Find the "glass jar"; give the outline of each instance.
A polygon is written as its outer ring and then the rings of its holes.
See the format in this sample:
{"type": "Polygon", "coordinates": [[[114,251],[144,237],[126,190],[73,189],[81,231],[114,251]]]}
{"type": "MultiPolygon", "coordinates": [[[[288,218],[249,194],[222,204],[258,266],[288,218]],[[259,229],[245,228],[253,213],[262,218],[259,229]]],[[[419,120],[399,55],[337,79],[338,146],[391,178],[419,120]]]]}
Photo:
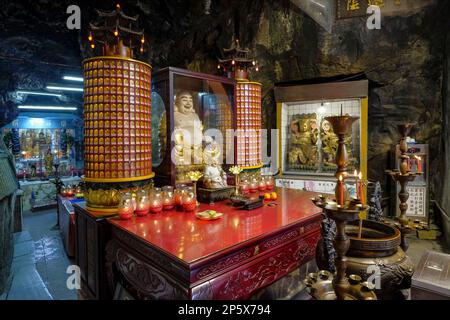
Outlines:
{"type": "Polygon", "coordinates": [[[266,183],[264,177],[261,177],[258,183],[258,190],[261,191],[265,191],[266,189],[266,183]]]}
{"type": "Polygon", "coordinates": [[[150,194],[150,212],[153,213],[158,213],[162,211],[163,207],[163,202],[161,190],[160,188],[153,188],[150,194]]]}
{"type": "Polygon", "coordinates": [[[132,201],[132,197],[131,193],[122,193],[120,199],[119,203],[118,212],[120,219],[126,220],[130,219],[133,215],[134,210],[132,201]]]}
{"type": "Polygon", "coordinates": [[[178,185],[174,192],[174,201],[176,206],[181,207],[183,203],[183,195],[185,191],[186,187],[185,185],[178,185]]]}
{"type": "Polygon", "coordinates": [[[174,188],[171,186],[164,186],[162,189],[163,211],[164,210],[171,210],[173,209],[175,205],[174,194],[174,188]]]}
{"type": "Polygon", "coordinates": [[[135,211],[137,216],[144,216],[148,214],[149,212],[150,205],[148,193],[144,190],[140,190],[137,192],[136,199],[136,207],[135,211]]]}
{"type": "Polygon", "coordinates": [[[249,191],[252,193],[254,193],[258,191],[258,180],[255,178],[254,177],[251,181],[251,182],[249,186],[249,191]]]}
{"type": "Polygon", "coordinates": [[[244,195],[249,193],[249,184],[248,180],[244,180],[240,185],[240,190],[241,194],[243,194],[244,195]]]}
{"type": "Polygon", "coordinates": [[[69,185],[66,189],[66,196],[69,197],[73,197],[74,195],[74,190],[73,186],[71,186],[69,185]]]}
{"type": "Polygon", "coordinates": [[[183,210],[187,212],[191,212],[195,210],[197,205],[197,200],[194,192],[193,187],[189,187],[185,188],[182,198],[182,202],[183,210]]]}
{"type": "Polygon", "coordinates": [[[273,176],[266,176],[265,179],[266,185],[266,189],[269,190],[273,190],[274,186],[274,181],[273,176]]]}
{"type": "Polygon", "coordinates": [[[83,193],[83,188],[81,186],[77,186],[75,190],[75,196],[78,198],[82,198],[84,196],[83,193]]]}

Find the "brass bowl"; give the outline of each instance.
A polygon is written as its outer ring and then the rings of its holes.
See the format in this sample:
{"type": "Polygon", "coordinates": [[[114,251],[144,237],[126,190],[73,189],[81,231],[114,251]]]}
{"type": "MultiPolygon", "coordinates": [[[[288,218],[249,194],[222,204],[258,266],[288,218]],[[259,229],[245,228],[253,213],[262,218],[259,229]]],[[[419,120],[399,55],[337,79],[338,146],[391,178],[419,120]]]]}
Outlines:
{"type": "Polygon", "coordinates": [[[350,247],[347,253],[347,256],[368,258],[379,257],[385,257],[390,256],[396,253],[401,241],[401,234],[398,228],[387,224],[370,220],[363,220],[362,238],[358,238],[359,226],[359,221],[351,221],[346,226],[346,233],[350,239],[350,247]]]}

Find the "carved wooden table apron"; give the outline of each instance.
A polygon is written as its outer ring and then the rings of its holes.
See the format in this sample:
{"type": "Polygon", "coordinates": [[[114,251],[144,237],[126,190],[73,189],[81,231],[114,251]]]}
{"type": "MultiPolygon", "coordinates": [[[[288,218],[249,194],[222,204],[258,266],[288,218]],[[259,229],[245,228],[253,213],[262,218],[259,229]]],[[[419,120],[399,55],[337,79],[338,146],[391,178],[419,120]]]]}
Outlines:
{"type": "Polygon", "coordinates": [[[225,202],[217,203],[213,206],[202,204],[198,210],[214,209],[225,214],[222,218],[214,221],[202,221],[195,218],[195,214],[175,211],[143,217],[138,217],[125,221],[114,218],[108,220],[112,227],[112,238],[106,249],[106,265],[110,290],[114,290],[118,282],[135,297],[139,299],[248,299],[258,290],[269,285],[297,268],[302,264],[314,258],[317,243],[320,238],[321,212],[309,201],[316,193],[297,190],[277,188],[279,199],[276,206],[267,206],[251,211],[239,211],[225,202]]]}

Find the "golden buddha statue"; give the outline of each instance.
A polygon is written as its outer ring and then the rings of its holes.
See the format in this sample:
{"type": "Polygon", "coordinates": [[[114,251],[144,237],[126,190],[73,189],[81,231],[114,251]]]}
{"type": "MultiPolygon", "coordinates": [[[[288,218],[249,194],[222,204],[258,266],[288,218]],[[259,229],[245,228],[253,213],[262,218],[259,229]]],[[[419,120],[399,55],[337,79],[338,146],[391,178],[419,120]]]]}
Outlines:
{"type": "Polygon", "coordinates": [[[183,163],[188,164],[192,163],[191,157],[193,154],[194,164],[202,164],[202,151],[203,129],[202,123],[194,108],[192,94],[186,91],[181,91],[176,96],[174,106],[174,121],[175,143],[175,162],[179,164],[183,163]]]}

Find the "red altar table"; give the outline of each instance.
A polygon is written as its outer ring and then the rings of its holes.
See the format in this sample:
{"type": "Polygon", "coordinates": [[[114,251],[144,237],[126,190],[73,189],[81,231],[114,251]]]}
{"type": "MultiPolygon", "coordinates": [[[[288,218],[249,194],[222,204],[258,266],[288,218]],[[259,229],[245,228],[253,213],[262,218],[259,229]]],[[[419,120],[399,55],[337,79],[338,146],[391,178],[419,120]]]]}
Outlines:
{"type": "Polygon", "coordinates": [[[223,218],[212,221],[197,220],[194,213],[172,211],[124,220],[117,218],[111,218],[107,221],[111,226],[111,239],[106,248],[106,266],[110,288],[114,289],[118,283],[138,299],[247,299],[258,290],[269,285],[308,261],[314,258],[316,245],[321,236],[321,211],[310,200],[316,193],[291,189],[277,188],[278,199],[275,206],[268,205],[251,211],[239,210],[226,201],[212,205],[201,204],[198,210],[212,209],[224,213],[223,218]]]}

